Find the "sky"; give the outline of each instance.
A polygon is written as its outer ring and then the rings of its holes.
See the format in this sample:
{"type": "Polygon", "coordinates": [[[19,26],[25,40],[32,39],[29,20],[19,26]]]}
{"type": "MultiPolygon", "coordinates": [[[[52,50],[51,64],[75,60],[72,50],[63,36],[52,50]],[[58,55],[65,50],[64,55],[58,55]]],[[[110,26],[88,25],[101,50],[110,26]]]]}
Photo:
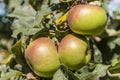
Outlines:
{"type": "Polygon", "coordinates": [[[115,16],[113,14],[114,10],[115,12],[119,12],[117,11],[120,10],[120,0],[111,0],[111,1],[108,6],[109,11],[108,9],[109,13],[109,15],[111,16],[115,16]]]}
{"type": "Polygon", "coordinates": [[[0,16],[4,16],[6,12],[5,5],[3,2],[3,0],[0,0],[0,16]]]}

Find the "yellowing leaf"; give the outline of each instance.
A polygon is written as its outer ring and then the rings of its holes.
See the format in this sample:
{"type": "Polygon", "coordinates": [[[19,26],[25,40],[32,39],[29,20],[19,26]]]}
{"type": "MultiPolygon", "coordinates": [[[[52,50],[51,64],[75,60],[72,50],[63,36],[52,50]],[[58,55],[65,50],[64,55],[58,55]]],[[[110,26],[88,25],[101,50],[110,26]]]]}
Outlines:
{"type": "Polygon", "coordinates": [[[56,20],[55,22],[56,24],[63,23],[66,19],[68,13],[67,11],[64,15],[57,19],[56,20]]]}
{"type": "Polygon", "coordinates": [[[9,64],[13,58],[13,54],[12,54],[7,57],[8,58],[3,59],[2,63],[5,64],[9,64]]]}

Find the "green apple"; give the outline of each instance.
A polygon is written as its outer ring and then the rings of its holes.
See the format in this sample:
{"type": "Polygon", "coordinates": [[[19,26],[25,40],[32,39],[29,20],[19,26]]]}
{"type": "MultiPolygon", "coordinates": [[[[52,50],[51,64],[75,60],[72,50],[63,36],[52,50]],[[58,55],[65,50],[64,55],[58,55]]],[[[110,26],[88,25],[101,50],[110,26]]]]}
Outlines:
{"type": "Polygon", "coordinates": [[[80,68],[89,62],[91,57],[91,54],[90,54],[86,56],[87,49],[88,47],[88,43],[86,37],[79,35],[73,34],[69,34],[67,35],[61,40],[58,48],[58,52],[59,54],[61,63],[63,63],[66,67],[67,65],[68,69],[72,70],[76,70],[80,68]]]}
{"type": "Polygon", "coordinates": [[[53,41],[48,38],[44,37],[40,37],[42,38],[39,38],[30,43],[27,48],[25,54],[25,58],[28,64],[33,71],[33,72],[39,76],[48,78],[53,76],[53,75],[58,68],[59,68],[60,64],[58,53],[53,41]]]}
{"type": "Polygon", "coordinates": [[[107,17],[106,13],[102,7],[96,5],[84,4],[80,4],[82,5],[77,5],[72,7],[69,11],[67,17],[67,21],[70,28],[74,33],[85,35],[96,35],[102,32],[104,29],[106,25],[107,21],[107,17]]]}

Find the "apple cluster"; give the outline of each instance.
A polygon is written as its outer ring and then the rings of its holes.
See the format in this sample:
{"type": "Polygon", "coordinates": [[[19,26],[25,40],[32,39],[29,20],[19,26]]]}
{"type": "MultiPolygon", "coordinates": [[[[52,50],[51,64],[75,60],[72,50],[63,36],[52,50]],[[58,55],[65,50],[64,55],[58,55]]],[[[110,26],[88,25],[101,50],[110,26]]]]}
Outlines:
{"type": "Polygon", "coordinates": [[[44,77],[52,77],[53,75],[60,66],[62,64],[64,64],[68,69],[72,70],[76,70],[89,63],[89,62],[91,58],[91,53],[89,53],[86,55],[89,44],[85,35],[91,35],[89,36],[96,35],[104,30],[107,21],[107,17],[105,12],[100,6],[92,5],[76,5],[70,9],[68,13],[67,18],[68,25],[73,33],[69,34],[68,34],[61,40],[59,45],[58,46],[58,51],[53,41],[50,39],[46,37],[42,37],[35,40],[29,44],[26,50],[25,55],[26,62],[27,62],[29,66],[33,71],[35,73],[39,76],[44,77]]]}

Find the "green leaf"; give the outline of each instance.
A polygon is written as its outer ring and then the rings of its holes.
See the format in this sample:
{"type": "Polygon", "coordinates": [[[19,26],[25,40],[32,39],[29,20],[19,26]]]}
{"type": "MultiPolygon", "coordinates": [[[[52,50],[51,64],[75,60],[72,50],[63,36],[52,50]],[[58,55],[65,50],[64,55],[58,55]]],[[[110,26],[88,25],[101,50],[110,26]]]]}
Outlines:
{"type": "Polygon", "coordinates": [[[19,80],[20,77],[22,77],[22,72],[17,71],[12,69],[9,68],[11,67],[4,65],[0,65],[0,80],[19,80]]]}
{"type": "Polygon", "coordinates": [[[29,28],[22,28],[14,30],[13,35],[12,33],[12,37],[15,37],[16,38],[19,33],[22,32],[22,34],[26,36],[27,35],[33,35],[39,31],[43,29],[41,28],[36,28],[30,27],[32,28],[27,27],[29,28]]]}
{"type": "MultiPolygon", "coordinates": [[[[106,29],[106,31],[109,37],[110,36],[119,36],[120,35],[120,31],[118,29],[118,31],[114,29],[106,29]]],[[[112,27],[113,27],[113,26],[112,25],[112,27]]]]}
{"type": "Polygon", "coordinates": [[[101,51],[97,48],[97,46],[93,44],[94,52],[94,61],[98,63],[102,63],[102,55],[101,51]]]}
{"type": "Polygon", "coordinates": [[[30,19],[34,19],[34,17],[36,13],[36,12],[30,4],[26,2],[27,3],[25,3],[22,5],[16,6],[15,10],[11,13],[6,16],[13,17],[15,17],[19,19],[22,19],[20,18],[29,20],[30,19]],[[30,18],[28,19],[26,18],[30,18]]]}
{"type": "Polygon", "coordinates": [[[88,66],[85,66],[83,67],[79,70],[75,72],[75,75],[81,80],[88,80],[90,74],[91,74],[88,69],[89,69],[88,66]]]}
{"type": "Polygon", "coordinates": [[[105,0],[103,1],[101,0],[102,7],[104,8],[107,13],[108,11],[108,5],[110,1],[111,0],[105,0]]]}
{"type": "Polygon", "coordinates": [[[45,16],[49,15],[51,12],[51,11],[50,7],[43,5],[45,6],[41,6],[41,8],[37,13],[35,17],[35,24],[38,24],[42,22],[43,19],[44,21],[45,16]]]}
{"type": "Polygon", "coordinates": [[[73,72],[68,69],[65,65],[61,65],[60,68],[61,69],[57,69],[59,70],[54,74],[53,79],[54,80],[79,80],[79,78],[77,78],[76,74],[75,76],[73,72]]]}
{"type": "MultiPolygon", "coordinates": [[[[96,64],[95,67],[95,69],[91,72],[89,72],[89,67],[87,66],[85,66],[76,72],[75,75],[81,80],[94,80],[98,79],[106,74],[106,72],[109,66],[107,65],[100,64],[96,64]]],[[[92,64],[92,66],[93,66],[93,65],[92,64]]]]}
{"type": "Polygon", "coordinates": [[[22,65],[18,64],[17,63],[14,67],[15,70],[22,71],[23,67],[22,65]]]}
{"type": "Polygon", "coordinates": [[[94,79],[101,77],[105,75],[107,70],[109,67],[109,65],[97,64],[93,72],[92,73],[94,76],[93,80],[94,79]]]}
{"type": "Polygon", "coordinates": [[[118,77],[120,80],[120,62],[115,65],[110,67],[107,72],[109,73],[107,74],[111,77],[118,77]]]}
{"type": "Polygon", "coordinates": [[[60,2],[60,0],[50,0],[51,5],[52,4],[55,4],[60,2]]]}
{"type": "Polygon", "coordinates": [[[116,45],[120,46],[120,38],[118,37],[110,39],[109,39],[108,43],[107,43],[111,50],[115,49],[116,45]]]}
{"type": "Polygon", "coordinates": [[[52,80],[68,80],[65,76],[61,70],[62,69],[58,69],[55,73],[52,80]]]}
{"type": "Polygon", "coordinates": [[[36,32],[42,28],[38,27],[35,26],[39,25],[34,23],[37,23],[33,21],[35,21],[35,18],[36,12],[30,4],[26,2],[27,3],[25,3],[22,5],[17,6],[12,13],[11,13],[6,16],[10,17],[14,17],[17,18],[13,21],[12,25],[11,29],[12,27],[13,33],[12,37],[15,37],[16,38],[19,33],[22,32],[23,35],[32,35],[36,33],[36,32]]]}
{"type": "Polygon", "coordinates": [[[120,37],[117,38],[112,42],[120,46],[120,37]]]}
{"type": "Polygon", "coordinates": [[[0,65],[0,73],[3,73],[1,72],[6,73],[7,72],[7,68],[6,65],[0,65]]]}
{"type": "Polygon", "coordinates": [[[120,62],[120,55],[115,53],[113,56],[113,58],[111,60],[111,65],[114,66],[118,63],[120,62]]]}
{"type": "Polygon", "coordinates": [[[120,62],[115,65],[110,67],[109,70],[112,74],[119,73],[120,73],[120,62]]]}
{"type": "Polygon", "coordinates": [[[22,73],[18,71],[13,70],[9,72],[8,72],[2,76],[1,76],[0,80],[18,80],[18,79],[22,74],[22,73]]]}
{"type": "Polygon", "coordinates": [[[22,0],[9,0],[9,4],[8,7],[9,11],[10,11],[17,6],[19,6],[22,2],[22,0]]]}

